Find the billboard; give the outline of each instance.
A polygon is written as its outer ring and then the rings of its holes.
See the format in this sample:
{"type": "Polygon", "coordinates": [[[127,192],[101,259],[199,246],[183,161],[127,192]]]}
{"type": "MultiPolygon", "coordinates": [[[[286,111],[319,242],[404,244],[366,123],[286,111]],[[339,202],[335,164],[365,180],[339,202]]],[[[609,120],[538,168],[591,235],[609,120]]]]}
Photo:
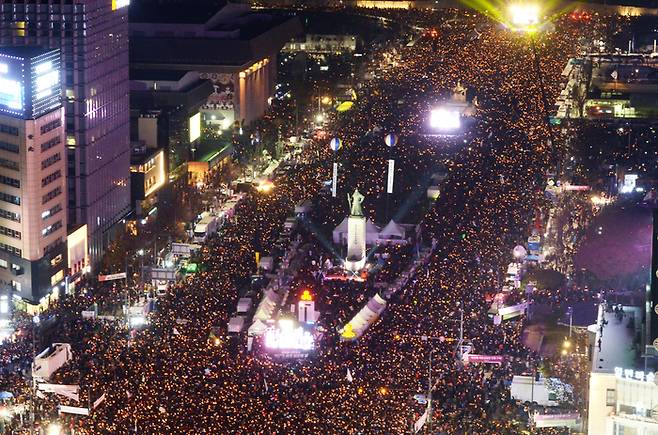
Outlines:
{"type": "Polygon", "coordinates": [[[201,117],[200,112],[196,113],[196,114],[189,118],[189,136],[190,144],[196,140],[200,137],[201,133],[201,117]]]}
{"type": "Polygon", "coordinates": [[[3,53],[0,48],[0,112],[27,119],[38,117],[60,106],[61,102],[60,50],[46,50],[30,48],[10,47],[3,53]]]}
{"type": "Polygon", "coordinates": [[[112,0],[112,10],[114,11],[118,9],[125,8],[123,7],[129,6],[130,2],[130,0],[112,0]]]}
{"type": "Polygon", "coordinates": [[[60,106],[61,92],[60,62],[59,55],[59,51],[55,50],[40,56],[33,58],[31,64],[31,100],[32,112],[31,117],[38,117],[60,106]]]}
{"type": "Polygon", "coordinates": [[[25,98],[24,97],[25,92],[22,80],[24,73],[24,60],[14,56],[5,55],[0,52],[0,111],[12,115],[23,116],[25,98]]]}

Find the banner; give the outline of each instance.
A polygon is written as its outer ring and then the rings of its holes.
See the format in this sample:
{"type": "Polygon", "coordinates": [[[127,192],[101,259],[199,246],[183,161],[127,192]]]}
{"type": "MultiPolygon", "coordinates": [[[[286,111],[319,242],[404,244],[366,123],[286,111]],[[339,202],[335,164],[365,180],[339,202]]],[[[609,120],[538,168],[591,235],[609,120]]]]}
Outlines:
{"type": "Polygon", "coordinates": [[[120,272],[122,273],[118,273],[106,275],[98,275],[98,280],[99,282],[108,281],[118,280],[122,279],[126,279],[127,275],[126,272],[120,272]]]}
{"type": "Polygon", "coordinates": [[[58,410],[59,413],[66,413],[89,416],[89,409],[87,408],[74,407],[70,406],[59,405],[58,410]]]}
{"type": "Polygon", "coordinates": [[[336,198],[337,192],[337,183],[338,163],[334,162],[333,165],[332,186],[332,197],[336,198]]]}
{"type": "Polygon", "coordinates": [[[580,413],[558,414],[547,414],[543,415],[535,413],[533,417],[534,423],[537,428],[551,427],[576,427],[580,418],[580,413]]]}
{"type": "Polygon", "coordinates": [[[424,426],[429,415],[429,406],[428,404],[425,411],[420,417],[414,424],[414,433],[416,433],[420,431],[423,427],[424,426]]]}
{"type": "Polygon", "coordinates": [[[394,164],[395,164],[394,160],[390,159],[388,161],[388,172],[387,189],[387,193],[391,194],[392,192],[393,194],[394,173],[394,164]]]}
{"type": "Polygon", "coordinates": [[[498,364],[502,364],[504,357],[499,355],[485,355],[471,354],[467,354],[464,359],[466,363],[481,363],[498,364]]]}

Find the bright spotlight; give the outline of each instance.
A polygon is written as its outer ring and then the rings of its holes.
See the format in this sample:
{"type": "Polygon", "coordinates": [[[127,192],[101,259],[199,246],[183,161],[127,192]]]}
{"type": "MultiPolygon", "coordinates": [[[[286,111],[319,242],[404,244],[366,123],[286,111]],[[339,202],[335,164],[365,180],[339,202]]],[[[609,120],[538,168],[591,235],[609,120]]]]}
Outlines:
{"type": "Polygon", "coordinates": [[[459,129],[461,124],[460,115],[459,111],[443,108],[432,109],[430,113],[430,118],[429,123],[431,128],[441,131],[450,132],[459,129]]]}
{"type": "Polygon", "coordinates": [[[536,26],[539,24],[540,10],[539,5],[535,4],[517,3],[509,6],[509,13],[512,24],[515,30],[529,32],[536,30],[536,26]]]}

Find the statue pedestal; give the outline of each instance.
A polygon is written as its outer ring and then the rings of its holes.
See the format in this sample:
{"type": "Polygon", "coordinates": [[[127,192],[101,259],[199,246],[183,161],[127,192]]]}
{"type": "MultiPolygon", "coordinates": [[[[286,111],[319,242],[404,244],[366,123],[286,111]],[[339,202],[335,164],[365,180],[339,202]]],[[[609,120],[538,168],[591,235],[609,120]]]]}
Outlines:
{"type": "Polygon", "coordinates": [[[345,263],[346,270],[356,272],[364,268],[366,259],[366,218],[363,216],[348,216],[348,238],[347,257],[345,263]]]}

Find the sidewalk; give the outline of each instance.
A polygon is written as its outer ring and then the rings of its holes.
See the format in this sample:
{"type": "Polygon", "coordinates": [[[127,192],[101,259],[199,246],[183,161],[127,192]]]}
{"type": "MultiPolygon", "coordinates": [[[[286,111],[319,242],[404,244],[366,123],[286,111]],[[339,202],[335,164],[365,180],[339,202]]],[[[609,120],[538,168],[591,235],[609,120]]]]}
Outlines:
{"type": "Polygon", "coordinates": [[[629,321],[633,321],[633,317],[629,314],[625,314],[621,322],[616,319],[614,313],[605,313],[600,307],[599,309],[596,337],[593,348],[592,368],[592,372],[598,372],[613,373],[615,367],[634,367],[635,363],[635,354],[632,347],[634,340],[634,328],[629,329],[628,326],[629,321]],[[607,320],[608,323],[601,328],[603,319],[607,320]],[[601,338],[601,350],[599,350],[598,343],[599,338],[601,338]]]}

